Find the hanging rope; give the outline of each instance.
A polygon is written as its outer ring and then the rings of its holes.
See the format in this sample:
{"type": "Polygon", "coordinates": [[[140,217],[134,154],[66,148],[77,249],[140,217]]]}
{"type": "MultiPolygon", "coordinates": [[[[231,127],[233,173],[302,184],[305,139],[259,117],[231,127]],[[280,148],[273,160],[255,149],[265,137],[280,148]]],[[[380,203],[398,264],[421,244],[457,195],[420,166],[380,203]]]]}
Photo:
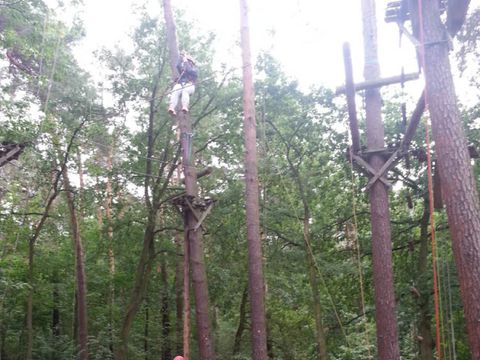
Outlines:
{"type": "Polygon", "coordinates": [[[365,323],[365,340],[367,348],[368,354],[368,358],[371,359],[372,357],[370,350],[370,342],[368,334],[368,320],[366,314],[365,298],[364,289],[364,281],[363,272],[361,264],[361,257],[360,246],[357,229],[358,229],[358,224],[356,206],[356,179],[354,174],[353,161],[353,155],[350,149],[349,155],[350,161],[351,181],[352,203],[352,209],[354,224],[354,235],[356,251],[356,257],[360,288],[361,302],[363,318],[365,323]]]}
{"type": "MultiPolygon", "coordinates": [[[[434,201],[433,194],[433,185],[432,166],[430,148],[430,127],[427,119],[425,120],[426,136],[427,173],[428,181],[429,207],[430,213],[431,240],[432,252],[433,284],[434,294],[436,343],[437,355],[437,359],[441,360],[440,322],[439,299],[437,267],[436,251],[435,228],[434,201]]],[[[419,27],[420,31],[420,44],[419,49],[422,66],[425,76],[426,70],[425,43],[423,8],[423,0],[418,0],[419,27]]],[[[425,108],[428,112],[429,104],[428,83],[425,80],[425,89],[424,94],[425,108]]]]}

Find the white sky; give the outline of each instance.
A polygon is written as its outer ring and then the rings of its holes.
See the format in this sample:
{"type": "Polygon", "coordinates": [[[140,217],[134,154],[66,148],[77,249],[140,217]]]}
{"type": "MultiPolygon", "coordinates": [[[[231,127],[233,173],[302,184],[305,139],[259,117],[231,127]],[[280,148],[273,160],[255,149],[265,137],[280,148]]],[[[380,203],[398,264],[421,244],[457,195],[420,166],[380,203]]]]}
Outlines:
{"type": "MultiPolygon", "coordinates": [[[[363,48],[360,0],[250,0],[250,29],[253,57],[261,50],[268,50],[279,60],[288,76],[298,79],[303,88],[320,84],[330,87],[341,85],[344,81],[342,43],[348,40],[351,44],[355,78],[358,82],[362,79],[363,63],[363,48]]],[[[103,46],[111,47],[115,44],[123,45],[128,34],[138,23],[133,14],[132,5],[144,3],[142,0],[84,0],[84,10],[80,15],[84,22],[87,33],[84,41],[77,51],[80,64],[92,72],[97,67],[92,51],[103,46]]],[[[214,31],[217,36],[215,62],[239,67],[240,57],[238,44],[239,38],[239,0],[171,0],[174,8],[184,10],[188,19],[194,21],[196,28],[214,31]]],[[[383,76],[399,75],[403,64],[407,73],[417,71],[415,53],[407,38],[402,39],[402,48],[399,47],[398,30],[394,24],[386,24],[383,20],[387,0],[377,0],[377,14],[381,72],[383,76]]],[[[145,0],[152,15],[161,16],[161,0],[145,0]]],[[[472,0],[471,7],[480,5],[480,0],[472,0]]],[[[57,0],[47,0],[53,4],[57,0]]]]}

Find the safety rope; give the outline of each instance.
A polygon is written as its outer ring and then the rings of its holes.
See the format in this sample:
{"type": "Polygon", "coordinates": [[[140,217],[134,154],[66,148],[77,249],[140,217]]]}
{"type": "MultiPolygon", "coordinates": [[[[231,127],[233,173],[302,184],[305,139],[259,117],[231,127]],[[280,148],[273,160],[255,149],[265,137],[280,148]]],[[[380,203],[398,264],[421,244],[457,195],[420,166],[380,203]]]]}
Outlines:
{"type": "MultiPolygon", "coordinates": [[[[427,117],[425,120],[426,138],[427,171],[429,202],[430,217],[431,237],[432,257],[433,279],[434,301],[435,311],[435,327],[436,339],[437,359],[441,360],[440,322],[439,299],[437,265],[436,251],[435,228],[435,220],[433,194],[433,185],[432,166],[430,148],[430,128],[427,117]]],[[[426,70],[425,42],[423,8],[423,0],[418,0],[419,27],[420,35],[420,44],[419,48],[421,61],[425,79],[425,89],[424,94],[425,108],[428,113],[429,107],[429,102],[428,83],[425,76],[426,70]]]]}
{"type": "MultiPolygon", "coordinates": [[[[354,235],[356,251],[356,257],[359,280],[361,300],[362,312],[365,325],[365,340],[368,354],[368,358],[371,359],[372,357],[370,349],[370,340],[368,334],[368,320],[366,314],[365,298],[364,287],[364,279],[363,272],[361,264],[361,258],[360,245],[358,237],[358,224],[356,206],[356,179],[354,174],[353,159],[353,154],[351,149],[349,155],[350,163],[351,181],[352,203],[352,211],[354,223],[354,235]]],[[[347,135],[349,132],[347,129],[347,135]]]]}

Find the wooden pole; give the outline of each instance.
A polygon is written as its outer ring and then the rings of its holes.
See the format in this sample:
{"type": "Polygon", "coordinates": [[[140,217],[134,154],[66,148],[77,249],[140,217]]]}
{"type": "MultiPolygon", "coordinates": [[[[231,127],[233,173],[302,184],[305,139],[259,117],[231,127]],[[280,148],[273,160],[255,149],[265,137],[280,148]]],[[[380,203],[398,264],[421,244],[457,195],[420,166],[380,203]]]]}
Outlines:
{"type": "MultiPolygon", "coordinates": [[[[377,330],[377,358],[384,360],[396,360],[400,359],[395,310],[395,296],[393,282],[392,250],[388,190],[383,183],[376,181],[369,191],[371,212],[373,276],[375,299],[375,314],[377,330]]],[[[362,0],[363,28],[365,58],[364,75],[366,81],[376,81],[380,75],[380,69],[378,60],[375,0],[362,0]]],[[[368,149],[379,149],[384,148],[384,129],[381,112],[382,100],[378,88],[368,88],[365,93],[366,122],[367,142],[368,149]]],[[[370,164],[377,172],[381,169],[385,161],[379,154],[371,154],[370,164]]]]}
{"type": "Polygon", "coordinates": [[[257,168],[256,137],[256,124],[254,102],[254,90],[251,60],[249,27],[248,20],[248,7],[247,0],[240,0],[241,26],[241,38],[243,73],[243,101],[245,145],[245,170],[246,192],[246,217],[247,227],[248,261],[249,290],[251,309],[251,332],[253,360],[267,360],[266,322],[264,298],[265,296],[263,274],[262,247],[260,236],[259,203],[259,190],[257,168]]]}
{"type": "Polygon", "coordinates": [[[350,129],[352,141],[352,150],[354,154],[358,153],[360,150],[360,138],[358,122],[357,117],[355,97],[355,89],[353,77],[352,62],[351,57],[350,46],[348,43],[344,43],[343,48],[344,61],[345,73],[345,92],[347,100],[347,104],[349,119],[350,129]]]}

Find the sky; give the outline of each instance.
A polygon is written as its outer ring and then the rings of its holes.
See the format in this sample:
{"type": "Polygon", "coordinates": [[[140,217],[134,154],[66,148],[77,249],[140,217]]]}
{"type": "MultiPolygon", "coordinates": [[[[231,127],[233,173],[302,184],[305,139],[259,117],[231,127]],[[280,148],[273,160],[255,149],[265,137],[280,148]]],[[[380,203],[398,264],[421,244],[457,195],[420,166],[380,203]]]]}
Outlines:
{"type": "MultiPolygon", "coordinates": [[[[346,40],[351,43],[355,81],[361,81],[363,77],[363,47],[360,0],[336,0],[332,1],[312,0],[249,0],[250,33],[253,58],[261,51],[268,51],[277,58],[288,76],[299,81],[301,88],[307,89],[311,86],[321,85],[333,88],[342,84],[344,80],[342,45],[346,40]]],[[[80,64],[93,73],[98,66],[92,53],[101,47],[126,46],[128,34],[138,22],[132,11],[133,6],[145,3],[152,16],[161,16],[161,0],[83,0],[83,9],[78,15],[83,19],[86,30],[86,37],[76,51],[80,64]]],[[[194,23],[194,28],[203,31],[213,31],[216,35],[216,52],[214,60],[216,64],[224,63],[233,67],[240,67],[240,51],[239,47],[240,29],[239,0],[171,0],[173,8],[183,10],[186,17],[194,23]]],[[[377,0],[377,18],[380,64],[382,76],[400,75],[402,65],[407,73],[417,71],[415,50],[404,36],[400,47],[398,28],[393,24],[386,24],[383,20],[387,0],[377,0]]],[[[480,0],[472,0],[471,6],[479,6],[480,0]]],[[[57,0],[47,0],[54,9],[57,0]]],[[[414,90],[420,86],[410,85],[414,90]]]]}

